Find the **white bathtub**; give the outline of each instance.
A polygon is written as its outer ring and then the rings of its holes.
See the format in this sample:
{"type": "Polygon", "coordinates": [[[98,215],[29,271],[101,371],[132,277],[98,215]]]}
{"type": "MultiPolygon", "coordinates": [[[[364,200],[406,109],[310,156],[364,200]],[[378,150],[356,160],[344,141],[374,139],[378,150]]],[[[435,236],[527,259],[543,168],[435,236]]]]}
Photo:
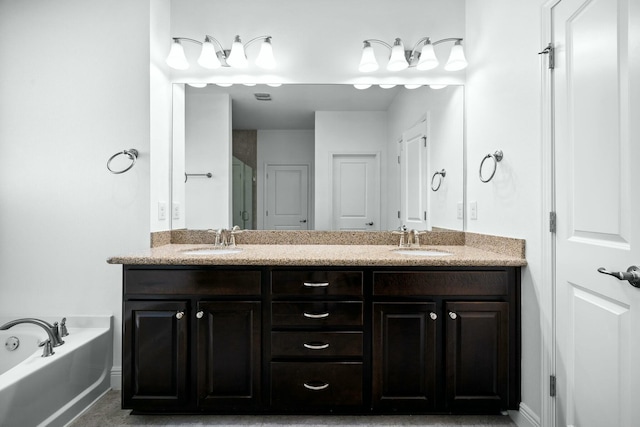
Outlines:
{"type": "MultiPolygon", "coordinates": [[[[112,316],[77,317],[67,317],[68,336],[63,338],[66,343],[53,349],[55,353],[48,357],[42,357],[42,348],[37,346],[39,342],[47,338],[46,332],[38,326],[29,324],[22,324],[5,331],[0,331],[0,427],[64,426],[73,419],[110,388],[109,372],[112,365],[112,316]],[[21,343],[15,351],[9,351],[5,347],[8,337],[17,337],[21,343]]],[[[0,317],[0,325],[20,316],[10,318],[0,317]]],[[[40,318],[51,323],[60,319],[40,318]]]]}

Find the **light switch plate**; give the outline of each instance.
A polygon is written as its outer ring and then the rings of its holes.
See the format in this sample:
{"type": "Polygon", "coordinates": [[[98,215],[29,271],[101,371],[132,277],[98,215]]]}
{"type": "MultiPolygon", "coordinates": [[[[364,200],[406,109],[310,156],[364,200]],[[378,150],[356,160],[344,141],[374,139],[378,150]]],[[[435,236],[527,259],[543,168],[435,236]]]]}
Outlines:
{"type": "Polygon", "coordinates": [[[463,220],[463,202],[458,202],[457,205],[457,219],[463,220]]]}
{"type": "Polygon", "coordinates": [[[165,202],[160,201],[159,203],[158,201],[158,220],[166,220],[167,210],[167,203],[165,202]]]}
{"type": "Polygon", "coordinates": [[[177,202],[173,202],[172,207],[172,219],[176,220],[180,219],[181,213],[180,204],[177,202]]]}
{"type": "Polygon", "coordinates": [[[470,219],[473,220],[477,220],[478,216],[477,207],[477,202],[475,201],[471,201],[470,204],[470,219]]]}

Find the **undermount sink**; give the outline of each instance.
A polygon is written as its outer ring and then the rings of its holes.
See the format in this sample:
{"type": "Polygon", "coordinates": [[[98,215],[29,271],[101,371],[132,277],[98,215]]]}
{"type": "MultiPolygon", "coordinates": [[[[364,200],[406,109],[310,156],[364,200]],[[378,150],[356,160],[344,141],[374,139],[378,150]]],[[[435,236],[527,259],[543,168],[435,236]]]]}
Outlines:
{"type": "Polygon", "coordinates": [[[183,254],[188,255],[224,255],[240,253],[243,250],[239,248],[202,248],[200,249],[193,249],[182,251],[183,254]]]}
{"type": "Polygon", "coordinates": [[[446,256],[451,255],[451,253],[434,250],[421,249],[417,248],[414,249],[410,248],[405,248],[401,249],[395,249],[391,251],[400,255],[421,256],[446,256]]]}

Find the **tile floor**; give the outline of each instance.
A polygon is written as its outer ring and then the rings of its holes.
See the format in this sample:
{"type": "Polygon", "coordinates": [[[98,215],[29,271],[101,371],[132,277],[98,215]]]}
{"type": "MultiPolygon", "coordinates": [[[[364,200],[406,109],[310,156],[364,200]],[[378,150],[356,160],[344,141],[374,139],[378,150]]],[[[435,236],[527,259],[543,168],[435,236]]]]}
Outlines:
{"type": "Polygon", "coordinates": [[[453,426],[468,426],[483,427],[506,426],[516,427],[508,416],[493,415],[489,416],[427,415],[367,416],[315,416],[263,415],[254,416],[204,415],[129,415],[130,410],[120,410],[120,395],[118,391],[110,391],[93,405],[90,409],[72,423],[69,427],[154,426],[229,426],[240,427],[244,426],[259,427],[288,426],[313,427],[326,426],[438,426],[442,427],[453,426]]]}

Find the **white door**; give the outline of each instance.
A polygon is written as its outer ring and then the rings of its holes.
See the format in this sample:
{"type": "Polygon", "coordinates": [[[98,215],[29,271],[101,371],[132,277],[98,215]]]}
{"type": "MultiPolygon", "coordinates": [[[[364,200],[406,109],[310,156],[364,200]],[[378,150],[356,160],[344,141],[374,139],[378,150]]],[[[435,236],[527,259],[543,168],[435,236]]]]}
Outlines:
{"type": "Polygon", "coordinates": [[[401,212],[402,224],[410,229],[423,230],[429,230],[428,199],[428,194],[427,180],[429,175],[428,166],[428,144],[426,132],[426,121],[422,121],[403,133],[401,145],[401,173],[401,212]]]}
{"type": "Polygon", "coordinates": [[[266,194],[265,203],[264,229],[271,230],[308,230],[308,165],[267,165],[265,177],[266,194]]]}
{"type": "Polygon", "coordinates": [[[333,230],[379,230],[380,204],[380,181],[379,174],[380,166],[377,154],[334,154],[333,158],[332,173],[333,183],[332,192],[333,214],[333,230]]]}
{"type": "Polygon", "coordinates": [[[638,426],[640,421],[640,290],[629,283],[598,272],[601,266],[611,271],[624,272],[632,265],[640,266],[640,181],[637,164],[640,154],[640,35],[638,26],[640,11],[636,0],[563,0],[552,8],[552,27],[555,50],[555,68],[552,72],[554,103],[555,182],[557,221],[555,270],[556,278],[556,370],[557,382],[556,419],[559,426],[599,427],[606,426],[638,426]],[[634,3],[635,10],[628,9],[634,3]]]}

